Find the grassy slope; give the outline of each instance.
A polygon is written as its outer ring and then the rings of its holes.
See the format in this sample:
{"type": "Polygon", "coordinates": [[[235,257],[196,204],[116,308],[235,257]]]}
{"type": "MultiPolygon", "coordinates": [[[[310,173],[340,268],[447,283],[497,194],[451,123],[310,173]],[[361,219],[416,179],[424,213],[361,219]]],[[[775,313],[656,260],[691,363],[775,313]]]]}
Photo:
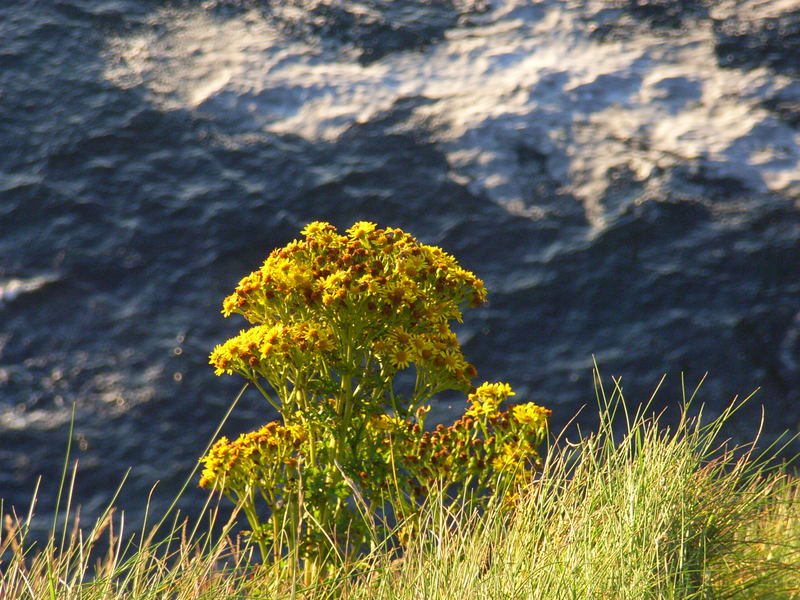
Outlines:
{"type": "Polygon", "coordinates": [[[539,599],[651,599],[719,598],[800,599],[800,483],[769,462],[755,457],[747,448],[726,448],[718,432],[734,411],[703,427],[688,417],[671,430],[652,418],[624,414],[628,433],[616,440],[609,423],[614,409],[625,410],[617,394],[611,394],[599,431],[574,443],[556,443],[544,469],[510,516],[492,512],[479,519],[468,519],[441,506],[428,506],[426,531],[401,560],[380,551],[360,565],[358,575],[343,566],[340,574],[312,589],[300,589],[282,567],[254,565],[252,548],[227,539],[212,540],[203,534],[207,521],[192,529],[175,525],[132,552],[119,545],[119,523],[109,517],[89,531],[59,531],[45,551],[25,550],[25,521],[8,521],[0,545],[0,599],[129,599],[324,598],[422,600],[534,598],[539,599]],[[112,542],[106,555],[88,557],[100,536],[112,542]]]}

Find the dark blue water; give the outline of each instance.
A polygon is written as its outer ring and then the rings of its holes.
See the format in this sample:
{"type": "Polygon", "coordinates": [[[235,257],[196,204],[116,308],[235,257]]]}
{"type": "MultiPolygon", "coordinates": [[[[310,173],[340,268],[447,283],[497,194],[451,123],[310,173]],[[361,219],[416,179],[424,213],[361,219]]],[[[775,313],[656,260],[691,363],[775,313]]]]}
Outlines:
{"type": "MultiPolygon", "coordinates": [[[[714,415],[736,395],[762,389],[737,421],[742,437],[753,435],[763,404],[767,439],[800,427],[800,185],[751,185],[757,165],[743,175],[721,163],[676,160],[643,176],[625,165],[595,175],[605,183],[597,204],[605,211],[601,224],[557,165],[572,158],[569,147],[529,140],[509,148],[514,186],[523,191],[523,211],[459,172],[436,124],[415,118],[437,101],[426,95],[405,95],[366,119],[347,122],[334,136],[312,137],[257,123],[251,114],[159,102],[145,83],[122,84],[108,75],[109,41],[160,33],[153,18],[166,8],[178,14],[196,9],[174,3],[116,0],[39,0],[0,5],[0,498],[26,511],[37,476],[43,475],[38,514],[51,512],[66,446],[70,407],[76,403],[73,456],[80,461],[75,496],[87,516],[96,515],[129,466],[134,468],[118,502],[136,524],[151,486],[160,479],[155,512],[164,507],[198,457],[241,382],[215,376],[207,363],[209,350],[244,326],[219,314],[221,299],[275,247],[290,241],[310,220],[328,220],[343,229],[361,218],[405,229],[425,242],[440,245],[486,281],[491,303],[469,315],[460,332],[465,353],[477,366],[480,379],[510,381],[519,396],[552,407],[557,428],[588,403],[582,422],[593,423],[592,355],[607,377],[620,377],[631,402],[645,400],[663,374],[669,374],[656,406],[673,405],[680,396],[680,374],[692,385],[709,372],[701,397],[714,415]]],[[[254,10],[270,23],[280,44],[304,44],[334,62],[368,68],[395,57],[421,61],[453,35],[467,35],[503,6],[489,4],[367,3],[371,18],[334,4],[306,3],[292,20],[277,13],[272,5],[253,1],[208,3],[208,19],[224,21],[254,10]]],[[[587,16],[601,45],[634,33],[670,38],[709,22],[718,40],[718,66],[745,75],[759,69],[784,83],[760,99],[770,128],[752,137],[785,136],[790,164],[800,137],[798,63],[775,54],[798,47],[800,12],[781,14],[784,40],[768,22],[748,21],[746,28],[716,19],[704,3],[689,3],[681,10],[656,1],[643,13],[640,4],[608,3],[587,16]]],[[[247,395],[225,430],[229,434],[251,429],[272,417],[256,395],[247,395]]],[[[462,406],[450,398],[436,404],[437,419],[454,418],[462,406]]],[[[472,129],[471,145],[496,144],[487,114],[487,130],[472,129]]],[[[514,13],[524,20],[542,18],[541,6],[519,4],[514,13]]],[[[192,490],[181,505],[190,510],[203,496],[192,490]]]]}

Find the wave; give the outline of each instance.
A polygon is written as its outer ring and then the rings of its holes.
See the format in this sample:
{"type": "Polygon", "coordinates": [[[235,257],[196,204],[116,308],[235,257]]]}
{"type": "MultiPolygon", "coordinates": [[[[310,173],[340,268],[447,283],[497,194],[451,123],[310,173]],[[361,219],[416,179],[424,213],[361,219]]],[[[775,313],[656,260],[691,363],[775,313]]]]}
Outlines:
{"type": "Polygon", "coordinates": [[[48,274],[31,277],[26,279],[14,278],[4,280],[0,280],[0,308],[7,304],[12,302],[23,296],[40,290],[46,286],[59,280],[59,276],[52,274],[48,274]]]}
{"type": "Polygon", "coordinates": [[[203,8],[176,13],[166,9],[154,16],[150,27],[138,34],[109,40],[106,77],[120,85],[139,85],[148,90],[152,101],[164,107],[181,108],[212,116],[245,129],[297,135],[310,140],[335,140],[352,125],[368,122],[404,99],[417,96],[429,100],[411,111],[404,126],[444,148],[454,175],[512,211],[537,219],[564,208],[538,203],[529,182],[536,177],[576,198],[589,223],[602,228],[610,212],[621,210],[635,199],[630,194],[615,206],[601,200],[613,191],[620,170],[636,182],[662,183],[657,174],[688,164],[711,179],[732,178],[750,192],[779,192],[800,185],[800,140],[795,129],[775,116],[764,104],[770,98],[798,93],[789,78],[762,68],[740,70],[721,67],[716,55],[713,19],[698,19],[676,33],[655,32],[649,25],[626,30],[626,36],[600,35],[588,23],[603,21],[608,2],[570,3],[553,0],[535,5],[513,0],[499,3],[469,27],[456,28],[426,47],[386,54],[367,65],[337,48],[315,47],[310,40],[290,37],[261,11],[250,10],[222,20],[203,8]]]}

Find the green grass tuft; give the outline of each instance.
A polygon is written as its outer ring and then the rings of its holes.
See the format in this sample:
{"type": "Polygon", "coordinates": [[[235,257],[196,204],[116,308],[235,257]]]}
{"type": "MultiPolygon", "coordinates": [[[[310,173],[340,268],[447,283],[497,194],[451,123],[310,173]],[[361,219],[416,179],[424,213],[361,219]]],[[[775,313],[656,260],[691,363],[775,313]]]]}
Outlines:
{"type": "Polygon", "coordinates": [[[493,511],[480,515],[433,503],[425,507],[423,531],[402,557],[382,549],[354,565],[341,565],[335,576],[305,588],[281,567],[257,564],[255,548],[230,534],[230,527],[215,523],[219,516],[211,502],[202,521],[190,524],[178,516],[162,521],[155,533],[127,535],[122,518],[111,512],[86,531],[75,517],[70,527],[53,531],[45,547],[30,546],[27,533],[33,516],[7,517],[0,539],[0,599],[119,600],[277,599],[432,600],[541,599],[545,600],[800,599],[800,482],[772,457],[778,450],[757,454],[756,445],[734,446],[721,439],[722,427],[733,418],[741,404],[730,407],[718,418],[703,424],[702,409],[690,418],[691,399],[683,402],[682,417],[670,427],[646,407],[629,414],[617,385],[607,394],[598,381],[601,415],[599,430],[572,442],[558,438],[549,450],[544,467],[510,514],[493,511]],[[611,425],[615,417],[626,425],[620,435],[611,425]],[[98,556],[99,540],[107,550],[98,556]],[[206,533],[222,528],[221,536],[206,533]]]}

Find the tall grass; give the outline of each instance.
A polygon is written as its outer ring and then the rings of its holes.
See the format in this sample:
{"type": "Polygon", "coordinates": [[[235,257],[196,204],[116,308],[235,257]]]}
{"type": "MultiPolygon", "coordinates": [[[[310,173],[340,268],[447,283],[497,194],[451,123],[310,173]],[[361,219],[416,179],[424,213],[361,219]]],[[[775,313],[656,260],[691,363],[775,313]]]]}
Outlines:
{"type": "Polygon", "coordinates": [[[646,407],[629,414],[616,384],[607,394],[598,383],[601,403],[600,427],[594,433],[552,442],[544,467],[510,513],[494,511],[479,516],[434,501],[425,507],[423,531],[402,557],[382,549],[355,565],[341,565],[338,574],[305,588],[278,566],[256,564],[254,548],[231,533],[230,523],[220,524],[213,498],[201,520],[191,524],[177,516],[159,530],[128,535],[121,518],[111,512],[86,531],[76,522],[54,534],[43,548],[30,547],[27,533],[34,515],[7,517],[0,541],[0,599],[107,600],[275,598],[335,598],[407,600],[523,598],[542,599],[800,599],[800,484],[773,458],[776,448],[759,453],[756,444],[733,446],[722,439],[723,427],[734,418],[739,405],[733,406],[706,424],[700,409],[691,417],[691,399],[683,400],[681,417],[669,427],[663,417],[650,415],[646,407]],[[99,555],[96,548],[102,538],[106,549],[99,555]],[[624,424],[621,434],[615,420],[624,424]]]}

